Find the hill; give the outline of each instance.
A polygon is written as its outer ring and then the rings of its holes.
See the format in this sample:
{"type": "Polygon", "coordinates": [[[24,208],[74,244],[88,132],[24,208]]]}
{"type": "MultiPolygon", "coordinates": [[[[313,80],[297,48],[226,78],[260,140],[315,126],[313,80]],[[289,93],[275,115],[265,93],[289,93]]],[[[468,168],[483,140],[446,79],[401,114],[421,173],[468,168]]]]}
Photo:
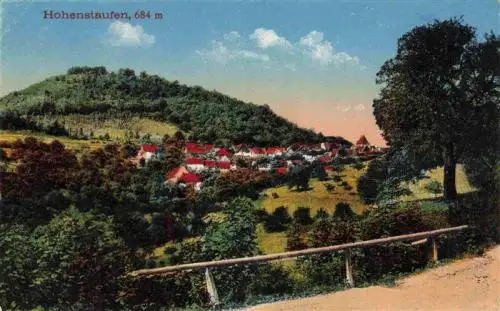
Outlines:
{"type": "MultiPolygon", "coordinates": [[[[15,91],[0,99],[0,124],[4,129],[8,128],[23,129],[21,125],[14,126],[12,120],[17,116],[24,118],[30,117],[30,122],[37,124],[43,122],[52,122],[56,119],[71,115],[73,119],[80,115],[109,119],[129,119],[135,117],[170,123],[189,135],[193,139],[205,142],[225,144],[232,143],[246,143],[260,146],[285,145],[297,142],[318,142],[326,139],[323,135],[299,127],[295,124],[275,114],[267,105],[261,106],[245,102],[214,91],[209,91],[197,86],[188,86],[143,72],[138,75],[131,69],[121,69],[116,72],[109,72],[103,67],[73,67],[65,74],[48,78],[19,91],[15,91]]],[[[339,137],[328,137],[329,141],[335,140],[350,145],[347,141],[339,137]]]]}

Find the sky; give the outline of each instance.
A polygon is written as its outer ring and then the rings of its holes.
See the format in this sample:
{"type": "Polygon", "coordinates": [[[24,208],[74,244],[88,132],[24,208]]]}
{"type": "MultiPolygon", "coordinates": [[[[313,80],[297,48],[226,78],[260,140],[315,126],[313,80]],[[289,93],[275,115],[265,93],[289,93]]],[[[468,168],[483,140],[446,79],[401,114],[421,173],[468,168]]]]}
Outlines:
{"type": "Polygon", "coordinates": [[[128,67],[138,72],[144,71],[189,85],[198,85],[259,105],[268,104],[275,112],[300,125],[328,135],[342,136],[353,142],[363,133],[372,144],[385,145],[372,113],[372,101],[378,94],[379,86],[375,84],[375,75],[384,61],[394,56],[398,38],[416,26],[440,19],[462,16],[463,20],[476,28],[479,35],[492,31],[499,33],[500,19],[500,0],[421,1],[417,0],[295,1],[237,1],[233,0],[179,1],[75,1],[1,2],[0,73],[0,97],[50,76],[60,74],[73,66],[105,66],[110,70],[128,67]],[[115,19],[50,19],[43,16],[62,12],[68,13],[111,12],[127,13],[129,18],[115,19]]]}

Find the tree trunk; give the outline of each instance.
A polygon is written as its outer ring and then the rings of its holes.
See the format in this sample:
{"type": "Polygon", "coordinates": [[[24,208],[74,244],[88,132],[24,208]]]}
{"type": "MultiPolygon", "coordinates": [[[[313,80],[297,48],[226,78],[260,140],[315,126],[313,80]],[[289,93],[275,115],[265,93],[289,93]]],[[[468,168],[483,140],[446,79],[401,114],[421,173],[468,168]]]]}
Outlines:
{"type": "Polygon", "coordinates": [[[452,147],[447,148],[443,151],[444,167],[444,177],[443,184],[444,190],[443,194],[446,201],[454,201],[457,199],[456,180],[456,161],[452,147]]]}

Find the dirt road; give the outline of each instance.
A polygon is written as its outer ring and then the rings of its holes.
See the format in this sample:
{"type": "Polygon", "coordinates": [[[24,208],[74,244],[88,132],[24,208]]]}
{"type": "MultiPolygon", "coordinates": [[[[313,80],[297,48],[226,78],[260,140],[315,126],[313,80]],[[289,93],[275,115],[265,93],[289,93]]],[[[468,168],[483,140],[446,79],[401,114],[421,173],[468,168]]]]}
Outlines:
{"type": "Polygon", "coordinates": [[[249,309],[253,311],[302,310],[382,310],[386,311],[392,310],[396,311],[405,310],[469,310],[473,311],[492,310],[500,310],[500,245],[486,252],[484,256],[480,257],[463,259],[401,280],[395,287],[389,288],[378,286],[363,288],[358,288],[330,294],[257,306],[249,309]]]}

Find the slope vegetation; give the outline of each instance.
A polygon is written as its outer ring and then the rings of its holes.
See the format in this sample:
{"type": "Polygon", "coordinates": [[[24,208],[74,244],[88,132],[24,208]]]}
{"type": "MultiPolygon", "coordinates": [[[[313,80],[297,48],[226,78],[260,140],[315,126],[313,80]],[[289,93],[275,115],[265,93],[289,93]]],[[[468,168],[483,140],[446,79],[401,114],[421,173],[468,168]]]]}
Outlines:
{"type": "MultiPolygon", "coordinates": [[[[246,143],[263,146],[289,144],[295,142],[317,142],[325,139],[322,135],[300,127],[277,115],[266,105],[260,106],[245,102],[214,91],[209,91],[197,86],[192,87],[181,84],[177,81],[168,81],[158,76],[143,72],[138,75],[131,69],[121,69],[116,72],[109,72],[103,67],[73,67],[68,70],[67,74],[51,77],[20,91],[13,92],[0,99],[0,109],[4,123],[13,118],[7,113],[23,116],[42,116],[50,118],[72,115],[95,115],[109,119],[129,119],[133,117],[147,118],[156,121],[171,123],[183,131],[190,134],[192,138],[207,142],[246,143]]],[[[341,138],[331,137],[330,140],[345,141],[341,138]]]]}

